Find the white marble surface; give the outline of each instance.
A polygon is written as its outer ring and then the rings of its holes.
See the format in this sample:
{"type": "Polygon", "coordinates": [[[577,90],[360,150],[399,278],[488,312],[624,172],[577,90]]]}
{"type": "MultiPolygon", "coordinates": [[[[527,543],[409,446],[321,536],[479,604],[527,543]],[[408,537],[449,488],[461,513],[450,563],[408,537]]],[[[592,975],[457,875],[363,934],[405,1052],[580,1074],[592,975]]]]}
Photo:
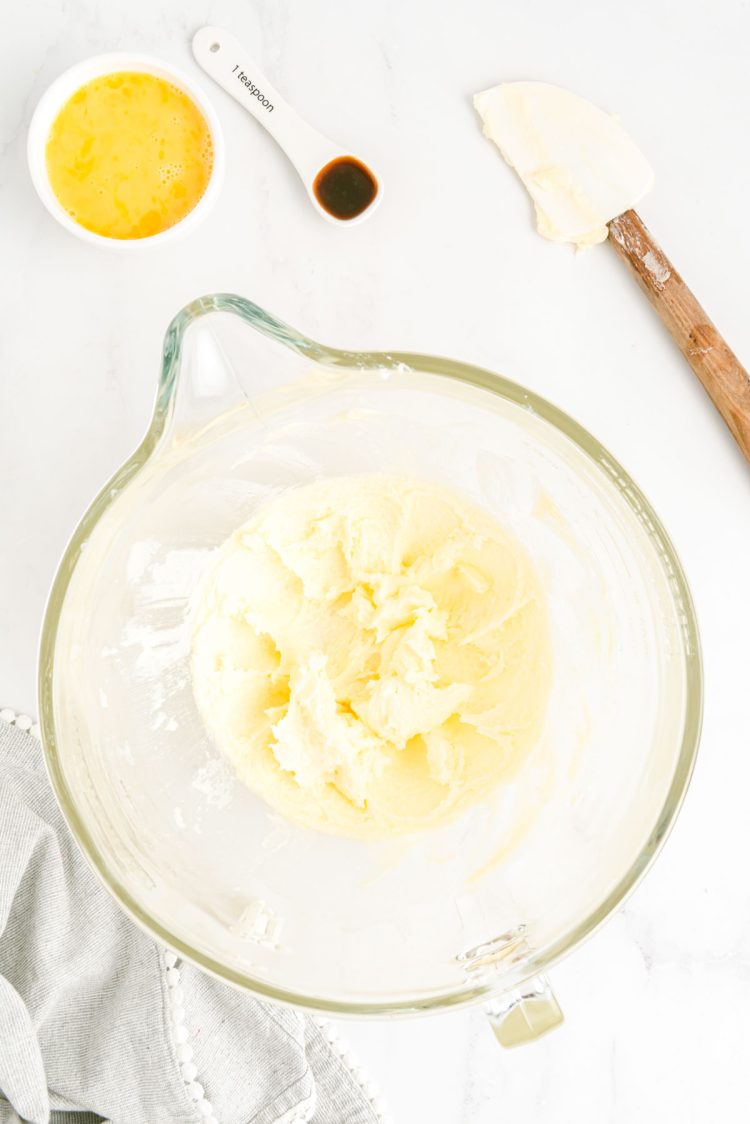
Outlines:
{"type": "Polygon", "coordinates": [[[199,293],[230,289],[249,296],[308,333],[333,344],[422,350],[453,355],[505,372],[560,404],[604,440],[644,487],[672,534],[693,587],[706,651],[706,714],[702,752],[686,806],[661,860],[627,907],[553,974],[568,1021],[562,1030],[521,1052],[501,1053],[476,1011],[396,1024],[348,1024],[343,1029],[383,1089],[398,1124],[486,1124],[509,1119],[536,1124],[646,1124],[748,1119],[746,1068],[750,1041],[750,853],[747,637],[750,633],[750,472],[705,397],[607,245],[580,256],[537,239],[522,190],[478,131],[469,94],[502,79],[532,77],[567,85],[620,113],[657,168],[657,185],[641,211],[741,355],[750,358],[747,297],[750,88],[746,79],[750,10],[744,0],[725,0],[708,10],[696,0],[635,0],[626,6],[587,0],[564,6],[554,0],[378,3],[272,0],[30,0],[4,8],[0,83],[0,701],[34,712],[35,650],[45,594],[65,539],[95,491],[138,441],[150,415],[163,331],[174,312],[199,293]],[[188,36],[203,22],[228,25],[244,40],[282,91],[324,131],[368,152],[387,183],[385,203],[372,221],[350,230],[333,230],[314,214],[279,150],[219,89],[209,89],[227,132],[227,180],[219,207],[193,237],[158,254],[118,258],[76,242],[48,217],[32,192],[25,166],[25,130],[36,98],[61,69],[91,53],[121,48],[149,51],[190,67],[188,36]]]}

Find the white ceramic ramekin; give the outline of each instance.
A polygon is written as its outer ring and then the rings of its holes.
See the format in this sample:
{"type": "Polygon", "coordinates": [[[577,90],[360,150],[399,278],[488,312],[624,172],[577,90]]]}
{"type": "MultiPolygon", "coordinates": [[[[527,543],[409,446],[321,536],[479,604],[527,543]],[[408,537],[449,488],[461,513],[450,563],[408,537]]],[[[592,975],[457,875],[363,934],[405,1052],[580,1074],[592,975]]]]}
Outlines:
{"type": "Polygon", "coordinates": [[[164,244],[182,237],[197,226],[210,211],[219,193],[224,171],[224,150],[223,137],[218,118],[210,102],[200,87],[178,68],[150,56],[120,52],[99,55],[80,62],[61,74],[42,95],[30,123],[27,141],[27,158],[32,181],[41,200],[48,211],[66,230],[89,243],[128,253],[140,249],[164,244]],[[53,122],[68,99],[86,83],[98,77],[118,71],[130,71],[150,73],[171,83],[191,98],[204,115],[212,137],[214,158],[212,172],[204,194],[190,212],[176,224],[157,234],[137,239],[117,239],[98,234],[83,227],[68,214],[55,194],[49,181],[46,162],[46,146],[53,122]]]}

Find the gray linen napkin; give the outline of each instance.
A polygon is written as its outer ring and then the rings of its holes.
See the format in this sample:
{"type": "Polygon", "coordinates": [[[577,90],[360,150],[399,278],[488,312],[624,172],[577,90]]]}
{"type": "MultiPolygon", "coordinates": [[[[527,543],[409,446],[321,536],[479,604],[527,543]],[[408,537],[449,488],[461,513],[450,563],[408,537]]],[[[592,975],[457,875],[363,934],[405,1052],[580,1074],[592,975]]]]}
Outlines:
{"type": "Polygon", "coordinates": [[[37,739],[0,719],[0,1124],[22,1120],[40,1124],[209,1124],[274,1124],[310,1121],[319,1124],[377,1124],[380,1118],[366,1090],[329,1042],[323,1028],[292,1010],[261,1002],[206,975],[158,946],[120,911],[85,863],[66,827],[50,789],[37,739]]]}

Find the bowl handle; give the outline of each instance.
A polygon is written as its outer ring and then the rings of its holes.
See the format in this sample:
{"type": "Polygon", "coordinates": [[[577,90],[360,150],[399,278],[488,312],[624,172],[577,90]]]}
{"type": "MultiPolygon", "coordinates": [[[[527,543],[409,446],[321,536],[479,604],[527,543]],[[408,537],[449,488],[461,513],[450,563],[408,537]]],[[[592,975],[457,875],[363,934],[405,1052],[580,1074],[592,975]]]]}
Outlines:
{"type": "Polygon", "coordinates": [[[486,1004],[485,1010],[494,1034],[500,1045],[508,1048],[532,1042],[564,1022],[564,1017],[546,976],[537,976],[527,981],[519,988],[506,993],[486,1004]]]}

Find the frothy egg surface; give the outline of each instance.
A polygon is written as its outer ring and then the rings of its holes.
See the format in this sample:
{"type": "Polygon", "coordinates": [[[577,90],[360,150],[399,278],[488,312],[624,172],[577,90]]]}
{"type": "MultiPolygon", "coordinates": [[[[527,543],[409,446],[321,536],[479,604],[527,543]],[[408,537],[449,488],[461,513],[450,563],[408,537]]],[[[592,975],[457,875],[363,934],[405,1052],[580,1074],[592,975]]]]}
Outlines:
{"type": "Polygon", "coordinates": [[[193,99],[168,81],[146,72],[117,72],[91,80],[70,97],[53,123],[46,149],[47,172],[53,191],[66,211],[83,227],[102,236],[119,239],[138,239],[155,235],[178,223],[194,208],[206,190],[213,167],[213,145],[208,123],[193,99]]]}

